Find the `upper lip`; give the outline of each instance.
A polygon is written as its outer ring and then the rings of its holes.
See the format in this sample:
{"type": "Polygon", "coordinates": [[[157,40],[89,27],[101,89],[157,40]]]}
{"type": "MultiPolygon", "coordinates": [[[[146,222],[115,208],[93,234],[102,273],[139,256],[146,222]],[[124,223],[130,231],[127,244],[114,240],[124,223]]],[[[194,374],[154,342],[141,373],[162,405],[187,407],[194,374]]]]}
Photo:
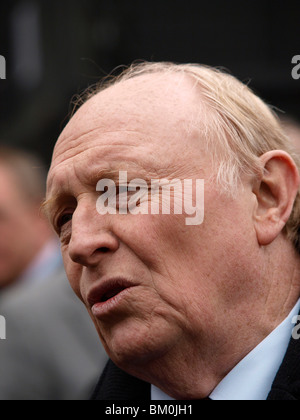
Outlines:
{"type": "Polygon", "coordinates": [[[107,280],[101,281],[101,283],[95,286],[88,292],[87,296],[87,300],[90,306],[91,307],[97,303],[106,301],[119,293],[124,290],[137,285],[123,278],[112,278],[107,280]]]}

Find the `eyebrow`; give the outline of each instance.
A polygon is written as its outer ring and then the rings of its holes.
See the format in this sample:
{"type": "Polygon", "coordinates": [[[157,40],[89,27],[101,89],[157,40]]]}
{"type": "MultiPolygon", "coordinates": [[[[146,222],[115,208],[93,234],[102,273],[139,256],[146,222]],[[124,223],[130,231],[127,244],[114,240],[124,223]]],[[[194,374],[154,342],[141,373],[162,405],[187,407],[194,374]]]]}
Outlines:
{"type": "MultiPolygon", "coordinates": [[[[127,171],[129,176],[134,174],[139,176],[143,176],[145,178],[156,177],[157,175],[158,168],[154,166],[152,162],[145,162],[146,168],[141,161],[137,163],[133,161],[124,161],[120,162],[114,162],[110,168],[101,168],[97,169],[97,177],[96,184],[100,180],[106,178],[115,179],[119,179],[119,171],[127,171]]],[[[90,177],[93,178],[94,174],[90,177]]]]}
{"type": "MultiPolygon", "coordinates": [[[[139,176],[143,176],[143,179],[150,181],[153,178],[157,178],[157,172],[152,169],[150,173],[140,165],[133,162],[122,162],[118,163],[115,163],[113,168],[98,168],[92,172],[82,174],[85,184],[92,189],[94,189],[99,181],[99,180],[104,179],[111,179],[114,181],[118,181],[120,171],[127,171],[128,179],[132,178],[134,175],[132,174],[139,172],[139,176]]],[[[43,213],[48,219],[51,223],[51,213],[55,208],[60,207],[58,203],[64,199],[69,199],[74,196],[70,191],[68,192],[62,189],[63,190],[55,194],[48,199],[45,199],[40,208],[43,213]]]]}
{"type": "Polygon", "coordinates": [[[40,207],[40,211],[45,215],[50,222],[51,222],[51,218],[50,215],[53,208],[57,207],[57,204],[60,199],[61,199],[61,195],[59,194],[57,194],[50,198],[51,199],[44,200],[40,207]]]}

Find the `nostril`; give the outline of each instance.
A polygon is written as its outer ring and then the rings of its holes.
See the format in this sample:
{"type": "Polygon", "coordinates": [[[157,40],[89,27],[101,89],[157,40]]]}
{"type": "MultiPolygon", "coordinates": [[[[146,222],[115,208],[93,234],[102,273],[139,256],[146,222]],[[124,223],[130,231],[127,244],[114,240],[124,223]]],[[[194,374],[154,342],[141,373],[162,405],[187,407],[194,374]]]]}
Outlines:
{"type": "Polygon", "coordinates": [[[109,248],[107,247],[101,247],[100,249],[99,247],[97,251],[102,253],[106,253],[109,252],[109,248]]]}

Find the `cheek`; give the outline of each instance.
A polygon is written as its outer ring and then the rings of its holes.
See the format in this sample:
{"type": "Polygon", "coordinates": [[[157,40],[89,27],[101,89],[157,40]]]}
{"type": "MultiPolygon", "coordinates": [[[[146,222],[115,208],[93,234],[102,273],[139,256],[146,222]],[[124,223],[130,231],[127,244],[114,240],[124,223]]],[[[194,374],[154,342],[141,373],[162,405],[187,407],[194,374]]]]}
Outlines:
{"type": "Polygon", "coordinates": [[[255,239],[251,230],[251,214],[234,202],[211,196],[207,193],[204,222],[197,226],[187,226],[185,222],[186,215],[169,215],[137,216],[128,223],[126,229],[127,244],[147,267],[151,273],[155,289],[172,305],[196,307],[198,304],[207,309],[207,316],[213,306],[217,305],[224,294],[236,292],[236,285],[234,281],[237,273],[242,273],[246,270],[251,245],[255,239]]]}
{"type": "Polygon", "coordinates": [[[143,223],[142,229],[137,226],[134,228],[135,235],[132,235],[135,241],[131,245],[139,259],[147,266],[152,275],[155,288],[164,293],[174,302],[185,302],[185,298],[193,292],[195,284],[201,287],[201,280],[202,276],[206,271],[205,269],[208,262],[208,252],[205,245],[205,232],[204,225],[194,226],[187,226],[185,223],[185,215],[157,215],[150,218],[143,223]],[[138,234],[143,230],[143,235],[138,234]]]}
{"type": "Polygon", "coordinates": [[[185,226],[185,215],[156,215],[156,216],[140,218],[139,221],[137,215],[131,230],[134,234],[129,234],[130,224],[127,224],[128,234],[122,238],[135,254],[139,260],[151,275],[151,285],[161,302],[165,303],[167,307],[172,307],[177,309],[181,314],[185,312],[189,302],[195,299],[195,290],[200,296],[205,294],[210,285],[205,281],[207,271],[206,266],[208,263],[207,258],[207,251],[201,239],[203,235],[202,230],[202,226],[185,226]]]}
{"type": "Polygon", "coordinates": [[[150,287],[140,287],[130,299],[127,305],[124,305],[123,310],[103,322],[92,317],[99,335],[106,350],[110,357],[121,367],[126,367],[134,361],[134,365],[145,363],[147,359],[151,359],[165,353],[176,344],[182,335],[186,321],[178,310],[171,306],[165,301],[150,287]]]}
{"type": "Polygon", "coordinates": [[[82,271],[82,267],[78,264],[74,263],[70,258],[66,249],[62,248],[62,254],[65,270],[71,287],[79,299],[83,301],[81,294],[80,287],[80,282],[82,271]]]}
{"type": "Polygon", "coordinates": [[[187,227],[185,224],[185,215],[163,215],[154,215],[132,216],[127,222],[125,226],[119,226],[116,231],[120,238],[149,269],[160,274],[162,274],[170,268],[176,268],[178,262],[184,255],[188,253],[192,245],[193,232],[199,227],[187,227]]]}

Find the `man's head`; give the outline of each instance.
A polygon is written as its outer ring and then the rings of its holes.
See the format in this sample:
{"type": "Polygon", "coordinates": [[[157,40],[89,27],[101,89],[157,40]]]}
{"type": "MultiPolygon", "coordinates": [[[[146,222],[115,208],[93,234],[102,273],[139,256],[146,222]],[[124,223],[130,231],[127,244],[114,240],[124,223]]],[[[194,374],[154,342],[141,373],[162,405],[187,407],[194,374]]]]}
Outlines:
{"type": "Polygon", "coordinates": [[[39,159],[21,151],[9,148],[1,147],[0,150],[0,289],[12,284],[23,272],[30,264],[50,234],[48,223],[41,215],[39,209],[45,193],[45,170],[39,159]]]}
{"type": "Polygon", "coordinates": [[[56,146],[48,179],[47,212],[61,239],[65,267],[73,289],[86,305],[109,355],[121,368],[156,385],[176,398],[201,396],[213,388],[217,381],[274,327],[286,314],[299,295],[300,285],[295,280],[295,273],[300,274],[297,250],[298,214],[294,202],[298,199],[299,175],[286,139],[271,111],[245,86],[232,77],[207,67],[192,65],[178,66],[171,64],[143,64],[129,70],[113,83],[100,88],[90,96],[75,114],[61,135],[56,146]],[[95,187],[100,179],[109,178],[116,182],[120,170],[127,171],[129,181],[137,178],[146,180],[150,184],[150,179],[205,179],[205,216],[202,225],[186,226],[184,214],[113,214],[99,215],[95,206],[99,195],[95,187]],[[203,381],[198,385],[200,372],[203,381]]]}

